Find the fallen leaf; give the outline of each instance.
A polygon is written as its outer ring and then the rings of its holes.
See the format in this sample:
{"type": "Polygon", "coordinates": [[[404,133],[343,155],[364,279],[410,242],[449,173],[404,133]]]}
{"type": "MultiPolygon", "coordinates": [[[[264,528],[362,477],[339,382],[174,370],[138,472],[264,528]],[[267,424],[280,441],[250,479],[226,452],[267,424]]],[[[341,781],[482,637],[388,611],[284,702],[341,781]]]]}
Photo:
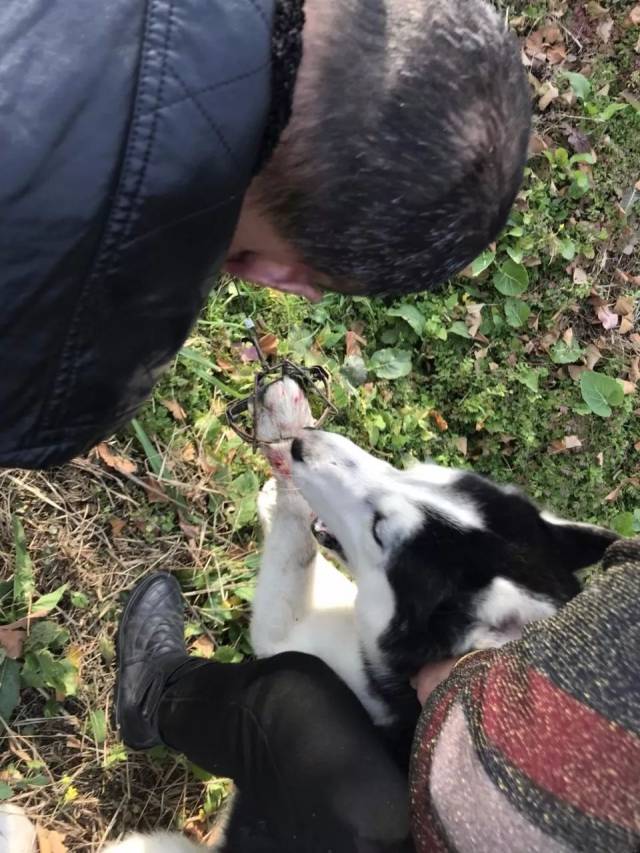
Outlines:
{"type": "Polygon", "coordinates": [[[15,660],[22,656],[24,642],[26,637],[26,630],[21,627],[15,627],[19,623],[14,623],[10,625],[0,627],[0,648],[4,649],[8,657],[15,660]]]}
{"type": "Polygon", "coordinates": [[[471,303],[466,306],[466,312],[465,322],[471,338],[475,338],[477,335],[482,322],[482,311],[484,307],[484,304],[471,303]]]}
{"type": "Polygon", "coordinates": [[[629,22],[633,25],[636,26],[640,25],[640,3],[634,7],[630,10],[628,17],[629,22]]]}
{"type": "Polygon", "coordinates": [[[636,357],[632,359],[628,374],[629,381],[636,382],[640,381],[640,357],[636,357]]]}
{"type": "Polygon", "coordinates": [[[622,384],[623,390],[624,395],[631,395],[636,393],[637,387],[635,383],[627,380],[617,380],[622,384]]]}
{"type": "Polygon", "coordinates": [[[599,466],[602,467],[604,466],[604,454],[601,450],[596,456],[597,461],[599,466]]]}
{"type": "Polygon", "coordinates": [[[192,462],[196,460],[197,456],[197,451],[195,445],[191,442],[189,442],[181,449],[180,454],[180,458],[185,462],[192,462]]]}
{"type": "Polygon", "coordinates": [[[584,353],[585,359],[585,363],[588,370],[593,370],[595,366],[600,360],[602,358],[602,354],[598,348],[593,344],[589,344],[586,348],[584,353]]]}
{"type": "Polygon", "coordinates": [[[466,457],[468,453],[468,440],[465,436],[461,436],[456,438],[454,443],[459,452],[466,457]]]}
{"type": "Polygon", "coordinates": [[[600,39],[606,44],[609,42],[611,35],[614,23],[612,17],[605,17],[597,27],[596,31],[600,39]]]}
{"type": "Polygon", "coordinates": [[[635,308],[634,302],[632,298],[627,296],[619,296],[613,309],[616,314],[621,315],[633,315],[635,308]]]}
{"type": "Polygon", "coordinates": [[[582,447],[582,442],[577,435],[569,435],[564,438],[564,442],[566,449],[574,449],[582,447]]]}
{"type": "Polygon", "coordinates": [[[36,834],[38,842],[39,853],[67,853],[67,848],[64,842],[67,835],[65,835],[53,830],[49,830],[45,829],[38,824],[36,827],[36,834]]]}
{"type": "Polygon", "coordinates": [[[190,524],[187,522],[180,520],[179,524],[180,528],[187,538],[196,540],[200,538],[201,532],[201,528],[196,525],[190,524]]]}
{"type": "Polygon", "coordinates": [[[569,144],[575,153],[592,153],[592,148],[589,137],[583,132],[576,129],[572,129],[567,138],[569,144]]]}
{"type": "Polygon", "coordinates": [[[573,279],[574,283],[581,285],[582,284],[586,284],[588,280],[585,270],[579,267],[575,267],[573,273],[573,279]]]}
{"type": "Polygon", "coordinates": [[[85,652],[79,644],[72,644],[67,649],[65,656],[68,661],[80,672],[85,652]]]}
{"type": "Polygon", "coordinates": [[[566,329],[562,336],[564,342],[569,346],[573,343],[574,337],[573,327],[568,327],[570,328],[566,329]]]}
{"type": "Polygon", "coordinates": [[[605,501],[610,502],[616,501],[623,489],[627,487],[627,486],[640,487],[640,478],[636,477],[627,477],[612,491],[604,498],[605,501]]]}
{"type": "Polygon", "coordinates": [[[113,452],[105,442],[101,442],[95,449],[98,456],[107,466],[125,475],[135,474],[137,470],[137,466],[133,461],[113,452]]]}
{"type": "Polygon", "coordinates": [[[620,326],[619,330],[621,335],[628,334],[634,327],[633,321],[627,317],[623,316],[620,321],[620,326]]]}
{"type": "Polygon", "coordinates": [[[545,111],[554,100],[558,98],[559,94],[559,90],[554,85],[547,81],[542,88],[543,93],[539,99],[538,106],[541,111],[545,111]]]}
{"type": "Polygon", "coordinates": [[[233,372],[234,368],[233,364],[225,359],[219,357],[216,361],[217,366],[222,370],[226,372],[233,372]]]}
{"type": "Polygon", "coordinates": [[[586,371],[588,367],[582,365],[569,364],[567,368],[569,375],[573,381],[579,381],[582,373],[586,371]]]}
{"type": "Polygon", "coordinates": [[[448,424],[444,417],[436,410],[429,411],[429,415],[434,422],[436,426],[439,431],[444,432],[448,430],[448,424]]]}
{"type": "Polygon", "coordinates": [[[362,351],[360,347],[366,344],[366,342],[355,330],[351,329],[346,332],[345,339],[346,355],[347,357],[356,356],[361,356],[362,351]]]}
{"type": "Polygon", "coordinates": [[[535,133],[531,135],[529,143],[529,155],[531,156],[543,153],[546,149],[547,151],[549,147],[543,137],[535,133]]]}
{"type": "Polygon", "coordinates": [[[259,361],[259,357],[256,349],[254,345],[234,344],[234,347],[238,350],[241,362],[244,363],[250,363],[259,361]]]}
{"type": "Polygon", "coordinates": [[[186,413],[182,406],[174,399],[164,399],[160,401],[164,407],[170,412],[177,421],[184,421],[186,418],[186,413]]]}
{"type": "Polygon", "coordinates": [[[214,645],[210,638],[205,635],[201,635],[192,643],[192,651],[203,657],[208,658],[212,656],[215,650],[214,645]]]}
{"type": "Polygon", "coordinates": [[[578,449],[582,447],[582,442],[577,435],[570,435],[563,438],[552,441],[548,451],[551,454],[555,454],[574,449],[578,449]]]}
{"type": "Polygon", "coordinates": [[[272,356],[277,355],[278,347],[279,343],[278,338],[274,335],[270,333],[260,336],[259,341],[260,349],[265,356],[272,356]]]}
{"type": "Polygon", "coordinates": [[[159,482],[155,478],[148,476],[141,479],[141,482],[147,494],[148,502],[152,504],[169,502],[169,498],[159,482]]]}
{"type": "Polygon", "coordinates": [[[112,533],[112,537],[116,538],[120,536],[126,526],[126,521],[120,518],[114,516],[109,519],[110,524],[112,533]]]}
{"type": "Polygon", "coordinates": [[[597,312],[597,316],[605,330],[611,330],[617,327],[619,323],[619,319],[618,315],[612,312],[605,306],[601,306],[597,312]]]}

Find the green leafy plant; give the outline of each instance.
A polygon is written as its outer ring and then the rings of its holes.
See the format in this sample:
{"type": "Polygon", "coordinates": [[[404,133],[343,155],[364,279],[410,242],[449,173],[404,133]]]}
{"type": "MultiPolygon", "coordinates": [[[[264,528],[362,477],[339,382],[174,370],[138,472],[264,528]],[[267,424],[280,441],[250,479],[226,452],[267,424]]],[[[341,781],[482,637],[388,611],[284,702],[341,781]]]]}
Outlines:
{"type": "Polygon", "coordinates": [[[15,515],[12,521],[15,555],[13,580],[0,584],[0,718],[8,722],[18,704],[22,687],[30,687],[41,691],[47,695],[53,693],[62,698],[75,694],[77,687],[77,670],[73,663],[64,657],[63,651],[69,640],[67,630],[44,618],[58,606],[67,588],[66,583],[46,594],[37,596],[34,569],[28,550],[23,525],[15,515]]]}

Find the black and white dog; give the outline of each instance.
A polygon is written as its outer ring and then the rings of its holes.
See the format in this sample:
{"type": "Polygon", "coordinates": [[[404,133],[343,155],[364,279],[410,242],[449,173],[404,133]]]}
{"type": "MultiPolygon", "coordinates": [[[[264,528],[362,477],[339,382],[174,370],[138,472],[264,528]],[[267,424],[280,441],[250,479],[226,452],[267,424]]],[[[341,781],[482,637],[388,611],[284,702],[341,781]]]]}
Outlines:
{"type": "Polygon", "coordinates": [[[308,406],[296,383],[288,378],[268,390],[258,416],[258,432],[262,438],[296,435],[292,443],[270,452],[291,476],[268,483],[260,496],[259,509],[266,536],[251,625],[252,642],[258,656],[271,655],[286,650],[306,651],[323,659],[350,686],[377,723],[413,732],[419,708],[408,681],[424,663],[501,645],[520,636],[524,625],[551,615],[580,590],[574,571],[595,564],[617,535],[600,527],[563,521],[541,511],[518,489],[497,485],[473,473],[426,464],[401,471],[369,454],[341,435],[304,428],[313,425],[308,406]],[[345,577],[319,550],[318,542],[341,560],[352,580],[345,577]]]}
{"type": "MultiPolygon", "coordinates": [[[[426,464],[401,472],[337,434],[312,430],[313,419],[303,392],[293,379],[287,378],[269,388],[256,412],[258,437],[270,441],[293,436],[266,451],[278,476],[263,487],[258,506],[265,539],[252,616],[251,638],[258,657],[294,650],[319,656],[352,688],[375,722],[391,730],[405,749],[420,709],[408,681],[424,663],[501,645],[520,636],[525,624],[550,616],[580,590],[574,571],[597,562],[616,535],[602,528],[560,520],[537,509],[517,488],[499,486],[473,473],[426,464]],[[326,558],[319,546],[329,550],[346,568],[349,578],[326,558]]],[[[195,848],[179,836],[133,837],[110,849],[119,853],[187,853],[195,848]]]]}

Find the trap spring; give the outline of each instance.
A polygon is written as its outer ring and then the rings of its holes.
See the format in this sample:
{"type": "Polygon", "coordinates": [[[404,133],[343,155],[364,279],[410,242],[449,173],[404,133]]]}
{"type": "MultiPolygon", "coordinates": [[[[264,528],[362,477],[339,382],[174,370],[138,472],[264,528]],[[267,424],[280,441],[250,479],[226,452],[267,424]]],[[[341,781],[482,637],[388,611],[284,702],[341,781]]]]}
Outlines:
{"type": "Polygon", "coordinates": [[[262,350],[252,320],[246,320],[244,325],[255,348],[262,368],[255,376],[253,393],[248,397],[231,402],[226,409],[227,423],[239,437],[256,449],[261,445],[273,444],[284,439],[269,441],[259,439],[256,432],[255,417],[255,407],[262,399],[267,389],[287,375],[300,385],[308,398],[317,397],[323,402],[323,409],[315,425],[317,429],[324,424],[329,416],[335,414],[337,410],[330,400],[330,378],[328,373],[322,366],[304,367],[286,359],[273,365],[269,364],[262,350]],[[242,422],[244,415],[252,416],[253,423],[246,428],[242,422]]]}

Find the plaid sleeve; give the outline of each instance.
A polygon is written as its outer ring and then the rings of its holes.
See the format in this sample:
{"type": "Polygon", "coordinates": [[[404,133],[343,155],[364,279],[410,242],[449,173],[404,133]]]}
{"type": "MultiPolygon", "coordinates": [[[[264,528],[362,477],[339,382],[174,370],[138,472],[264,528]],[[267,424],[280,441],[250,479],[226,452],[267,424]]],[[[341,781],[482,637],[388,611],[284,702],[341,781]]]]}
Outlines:
{"type": "Polygon", "coordinates": [[[411,771],[411,799],[414,836],[418,853],[449,851],[461,853],[560,853],[567,850],[594,853],[638,853],[640,846],[640,540],[615,543],[605,555],[605,573],[553,618],[529,626],[521,640],[495,651],[479,654],[462,663],[428,700],[416,732],[411,771]]]}

